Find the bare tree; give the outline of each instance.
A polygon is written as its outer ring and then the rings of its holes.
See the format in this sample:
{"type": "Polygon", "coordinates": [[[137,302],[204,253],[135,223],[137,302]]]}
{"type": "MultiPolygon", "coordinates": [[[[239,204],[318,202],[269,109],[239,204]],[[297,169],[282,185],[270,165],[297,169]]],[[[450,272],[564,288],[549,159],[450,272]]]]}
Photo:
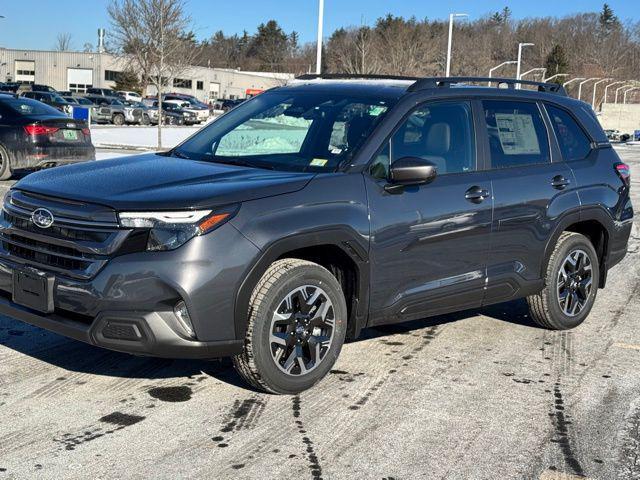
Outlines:
{"type": "Polygon", "coordinates": [[[57,35],[54,49],[61,52],[65,51],[69,51],[71,48],[71,43],[72,35],[69,33],[61,33],[57,35]]]}
{"type": "Polygon", "coordinates": [[[117,51],[126,66],[140,75],[143,86],[152,85],[156,88],[159,120],[158,125],[158,149],[162,148],[162,97],[164,88],[169,82],[185,72],[194,62],[198,49],[192,35],[187,32],[192,21],[185,11],[185,0],[113,0],[108,9],[112,26],[111,36],[117,51]]]}

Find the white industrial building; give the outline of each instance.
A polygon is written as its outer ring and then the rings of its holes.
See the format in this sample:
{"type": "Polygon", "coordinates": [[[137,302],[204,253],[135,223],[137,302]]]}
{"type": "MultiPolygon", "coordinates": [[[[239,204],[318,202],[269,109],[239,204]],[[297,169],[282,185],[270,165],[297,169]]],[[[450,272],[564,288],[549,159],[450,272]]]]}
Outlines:
{"type": "MultiPolygon", "coordinates": [[[[114,88],[118,74],[124,70],[125,63],[122,59],[107,53],[89,52],[71,52],[20,50],[0,48],[0,82],[34,83],[48,85],[58,90],[84,93],[88,87],[105,88],[114,88]]],[[[282,85],[292,78],[292,74],[257,72],[249,72],[231,69],[212,68],[193,66],[182,73],[179,78],[171,78],[166,91],[190,94],[206,102],[210,100],[242,98],[276,86],[282,85]]],[[[147,93],[155,94],[152,86],[147,93]]]]}

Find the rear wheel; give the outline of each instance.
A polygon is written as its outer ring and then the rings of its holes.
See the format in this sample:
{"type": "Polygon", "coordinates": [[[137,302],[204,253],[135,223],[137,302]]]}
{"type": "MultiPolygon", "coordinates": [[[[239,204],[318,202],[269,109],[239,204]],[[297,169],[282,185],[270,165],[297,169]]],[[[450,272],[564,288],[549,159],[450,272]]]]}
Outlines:
{"type": "Polygon", "coordinates": [[[575,327],[585,320],[594,304],[598,287],[599,271],[599,263],[596,251],[588,238],[580,234],[571,232],[564,232],[560,237],[550,258],[545,276],[545,287],[539,294],[527,297],[531,315],[534,321],[542,327],[557,330],[563,330],[575,327]]]}
{"type": "Polygon", "coordinates": [[[254,387],[271,393],[295,394],[308,389],[324,377],[336,361],[345,339],[347,318],[347,307],[341,287],[337,280],[328,270],[314,263],[296,259],[284,259],[273,263],[255,287],[250,302],[248,327],[243,353],[234,357],[234,365],[241,376],[254,387]]]}
{"type": "Polygon", "coordinates": [[[0,180],[9,180],[12,176],[12,171],[11,164],[8,152],[4,147],[0,145],[0,180]]]}
{"type": "Polygon", "coordinates": [[[141,123],[142,125],[147,126],[151,124],[151,121],[149,116],[145,114],[146,115],[143,115],[141,123]]]}

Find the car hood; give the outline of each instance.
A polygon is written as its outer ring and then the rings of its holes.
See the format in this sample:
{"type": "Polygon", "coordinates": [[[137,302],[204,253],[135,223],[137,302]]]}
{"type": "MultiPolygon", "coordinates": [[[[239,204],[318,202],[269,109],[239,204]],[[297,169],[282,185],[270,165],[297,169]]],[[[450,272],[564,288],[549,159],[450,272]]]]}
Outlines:
{"type": "Polygon", "coordinates": [[[93,161],[43,170],[29,175],[15,184],[13,188],[38,194],[104,205],[119,210],[137,210],[152,209],[165,210],[207,208],[283,194],[301,190],[315,175],[308,173],[285,172],[234,166],[209,162],[188,160],[157,154],[146,154],[138,156],[99,161],[93,161]]]}

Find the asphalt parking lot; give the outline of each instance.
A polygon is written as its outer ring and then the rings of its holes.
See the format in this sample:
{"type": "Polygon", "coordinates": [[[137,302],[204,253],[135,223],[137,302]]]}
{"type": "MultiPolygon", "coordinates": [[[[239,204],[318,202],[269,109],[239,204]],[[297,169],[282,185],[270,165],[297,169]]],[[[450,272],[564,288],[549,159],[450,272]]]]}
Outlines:
{"type": "MultiPolygon", "coordinates": [[[[346,345],[332,373],[316,387],[296,397],[266,395],[247,389],[228,362],[189,362],[139,358],[91,347],[0,316],[0,479],[51,478],[171,478],[242,479],[246,478],[377,479],[640,479],[640,261],[640,231],[636,227],[627,258],[610,273],[607,288],[600,291],[593,311],[585,324],[571,332],[549,332],[533,326],[522,301],[365,332],[363,338],[346,345]]],[[[640,146],[619,148],[622,159],[631,164],[635,205],[640,203],[640,146]]],[[[2,194],[11,182],[1,182],[2,194]]]]}

